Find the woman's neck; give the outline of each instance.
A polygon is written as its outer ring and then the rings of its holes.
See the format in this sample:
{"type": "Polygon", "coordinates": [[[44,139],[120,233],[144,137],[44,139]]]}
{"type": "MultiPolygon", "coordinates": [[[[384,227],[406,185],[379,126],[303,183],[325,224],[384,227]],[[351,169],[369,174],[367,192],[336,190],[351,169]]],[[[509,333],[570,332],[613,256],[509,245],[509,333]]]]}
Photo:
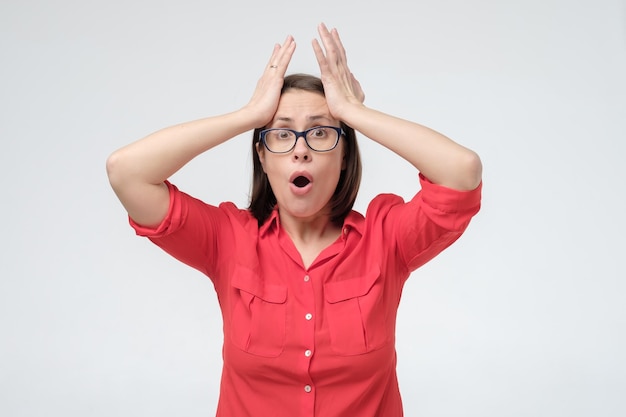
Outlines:
{"type": "Polygon", "coordinates": [[[336,240],[340,236],[341,228],[331,221],[329,215],[321,215],[314,218],[308,219],[295,218],[291,216],[279,213],[281,226],[291,239],[294,245],[300,254],[305,268],[308,268],[322,251],[336,240]]]}

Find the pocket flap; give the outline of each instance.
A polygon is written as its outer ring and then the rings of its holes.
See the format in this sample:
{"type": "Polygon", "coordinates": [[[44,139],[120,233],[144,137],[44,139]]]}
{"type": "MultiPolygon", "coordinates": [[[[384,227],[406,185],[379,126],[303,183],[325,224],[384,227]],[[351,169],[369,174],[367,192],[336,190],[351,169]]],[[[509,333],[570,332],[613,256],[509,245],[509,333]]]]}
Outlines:
{"type": "Polygon", "coordinates": [[[265,283],[258,274],[248,268],[237,265],[235,268],[234,274],[231,281],[232,286],[240,290],[253,295],[269,303],[281,304],[285,302],[287,297],[287,287],[282,285],[265,283]]]}
{"type": "Polygon", "coordinates": [[[324,286],[325,298],[331,304],[366,295],[374,285],[380,275],[380,271],[378,267],[372,269],[365,274],[359,277],[326,283],[324,286]]]}

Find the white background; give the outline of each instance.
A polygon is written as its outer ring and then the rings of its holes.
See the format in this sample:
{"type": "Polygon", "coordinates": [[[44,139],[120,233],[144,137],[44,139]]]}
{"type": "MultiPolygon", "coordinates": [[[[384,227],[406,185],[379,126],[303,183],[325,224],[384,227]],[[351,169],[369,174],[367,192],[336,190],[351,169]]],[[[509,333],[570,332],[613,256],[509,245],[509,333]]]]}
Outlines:
{"type": "MultiPolygon", "coordinates": [[[[124,211],[108,185],[104,165],[111,151],[170,124],[235,110],[246,103],[274,45],[292,33],[299,45],[289,71],[319,74],[310,45],[320,21],[339,28],[355,75],[360,79],[371,107],[428,125],[480,153],[484,166],[484,207],[456,245],[413,274],[405,288],[398,326],[399,377],[407,416],[622,416],[626,414],[625,212],[626,66],[626,7],[624,1],[576,0],[278,1],[54,1],[4,0],[0,5],[0,213],[2,219],[0,265],[0,416],[209,416],[215,413],[221,364],[221,319],[212,285],[203,275],[173,260],[129,229],[124,211]]],[[[181,188],[212,204],[227,200],[246,206],[250,179],[249,133],[200,156],[172,179],[181,188]]],[[[418,188],[415,171],[404,161],[360,135],[365,175],[356,208],[362,210],[376,193],[393,192],[409,199],[418,188]]]]}

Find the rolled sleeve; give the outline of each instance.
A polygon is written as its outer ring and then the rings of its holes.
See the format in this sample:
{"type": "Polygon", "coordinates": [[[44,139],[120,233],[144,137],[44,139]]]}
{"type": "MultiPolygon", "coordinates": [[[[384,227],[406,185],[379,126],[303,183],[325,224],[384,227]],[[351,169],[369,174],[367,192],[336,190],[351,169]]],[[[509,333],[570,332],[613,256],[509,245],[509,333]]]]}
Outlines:
{"type": "Polygon", "coordinates": [[[435,184],[420,174],[420,178],[421,190],[414,199],[421,207],[430,220],[445,229],[452,231],[464,231],[472,217],[480,210],[482,189],[482,181],[475,190],[465,191],[459,191],[435,184]]]}
{"type": "Polygon", "coordinates": [[[137,235],[147,237],[156,245],[175,258],[209,276],[213,279],[215,275],[216,259],[229,247],[227,243],[231,242],[228,216],[223,208],[212,206],[181,191],[174,185],[166,182],[169,191],[170,199],[168,210],[164,219],[155,227],[146,227],[138,224],[129,217],[129,222],[137,235]]]}
{"type": "Polygon", "coordinates": [[[154,227],[147,227],[139,224],[129,217],[129,224],[135,231],[138,236],[153,238],[157,238],[165,236],[178,228],[183,224],[185,216],[183,212],[184,205],[182,201],[182,197],[180,192],[176,186],[166,181],[165,184],[167,185],[169,193],[169,204],[167,214],[158,226],[154,227]]]}
{"type": "Polygon", "coordinates": [[[419,178],[421,189],[412,200],[395,208],[394,227],[397,247],[403,258],[409,271],[413,271],[433,258],[452,244],[464,233],[474,215],[480,210],[481,203],[482,183],[473,190],[467,191],[456,190],[432,183],[427,178],[420,174],[419,178]]]}

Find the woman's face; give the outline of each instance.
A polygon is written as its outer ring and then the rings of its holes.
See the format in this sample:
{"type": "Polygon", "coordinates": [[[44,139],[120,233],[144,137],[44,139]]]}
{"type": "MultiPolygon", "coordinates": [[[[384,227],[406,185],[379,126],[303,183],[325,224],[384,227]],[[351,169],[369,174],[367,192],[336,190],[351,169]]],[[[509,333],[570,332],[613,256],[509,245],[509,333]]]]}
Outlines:
{"type": "MultiPolygon", "coordinates": [[[[327,152],[315,152],[306,145],[303,137],[299,137],[293,150],[283,154],[275,154],[268,151],[261,142],[257,143],[257,151],[262,165],[277,200],[281,218],[288,216],[301,221],[310,221],[329,214],[328,204],[338,184],[341,170],[345,168],[343,140],[340,140],[336,148],[327,152]]],[[[324,96],[318,93],[294,89],[286,91],[281,97],[276,113],[268,128],[286,128],[301,131],[317,126],[340,126],[339,121],[333,119],[328,109],[324,96]]]]}

